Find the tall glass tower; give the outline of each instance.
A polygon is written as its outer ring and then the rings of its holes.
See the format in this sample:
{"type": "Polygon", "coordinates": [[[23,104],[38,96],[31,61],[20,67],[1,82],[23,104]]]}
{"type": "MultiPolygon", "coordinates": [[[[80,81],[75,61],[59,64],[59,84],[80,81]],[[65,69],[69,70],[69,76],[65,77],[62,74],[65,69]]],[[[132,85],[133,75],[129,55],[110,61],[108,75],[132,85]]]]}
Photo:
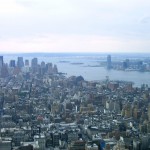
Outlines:
{"type": "Polygon", "coordinates": [[[3,56],[0,56],[0,68],[2,68],[3,64],[3,56]]]}
{"type": "Polygon", "coordinates": [[[111,69],[112,68],[111,59],[111,55],[108,55],[107,58],[107,69],[111,69]]]}

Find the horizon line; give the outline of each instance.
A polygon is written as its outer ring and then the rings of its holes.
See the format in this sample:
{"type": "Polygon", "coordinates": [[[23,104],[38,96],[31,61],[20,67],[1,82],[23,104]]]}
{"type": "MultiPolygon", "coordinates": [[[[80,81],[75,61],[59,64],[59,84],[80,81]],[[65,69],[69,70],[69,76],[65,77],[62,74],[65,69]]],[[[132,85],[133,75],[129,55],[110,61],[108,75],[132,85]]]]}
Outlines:
{"type": "Polygon", "coordinates": [[[150,54],[150,52],[67,52],[63,51],[65,52],[0,52],[0,56],[2,54],[6,54],[4,55],[9,54],[150,54]]]}

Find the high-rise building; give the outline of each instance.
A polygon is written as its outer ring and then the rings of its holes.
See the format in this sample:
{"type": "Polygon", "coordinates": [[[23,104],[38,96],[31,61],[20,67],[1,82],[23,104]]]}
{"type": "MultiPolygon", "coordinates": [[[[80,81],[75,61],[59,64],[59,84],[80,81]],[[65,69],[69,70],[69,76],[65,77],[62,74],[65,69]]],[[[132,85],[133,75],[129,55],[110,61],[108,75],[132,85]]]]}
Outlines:
{"type": "Polygon", "coordinates": [[[38,71],[38,59],[37,58],[33,58],[31,62],[31,66],[32,70],[34,73],[38,71]]]}
{"type": "Polygon", "coordinates": [[[17,66],[20,68],[24,67],[24,64],[23,57],[18,57],[17,66]]]}
{"type": "Polygon", "coordinates": [[[7,141],[0,139],[0,149],[3,150],[11,150],[12,148],[12,142],[9,140],[7,141]]]}
{"type": "Polygon", "coordinates": [[[46,66],[44,61],[42,61],[41,64],[41,68],[45,68],[46,66]]]}
{"type": "Polygon", "coordinates": [[[123,69],[125,69],[129,68],[129,63],[130,63],[129,59],[126,59],[123,63],[123,69]]]}
{"type": "Polygon", "coordinates": [[[31,67],[37,67],[38,63],[38,59],[37,58],[33,58],[31,63],[31,67]]]}
{"type": "Polygon", "coordinates": [[[34,141],[37,141],[39,145],[39,149],[41,150],[45,150],[45,146],[46,142],[45,143],[46,140],[44,135],[39,135],[41,136],[35,135],[34,137],[34,141]]]}
{"type": "Polygon", "coordinates": [[[29,60],[25,60],[25,66],[29,66],[29,60]]]}
{"type": "Polygon", "coordinates": [[[8,68],[6,64],[2,66],[1,71],[1,77],[4,78],[9,76],[8,68]]]}
{"type": "Polygon", "coordinates": [[[111,69],[112,66],[111,61],[111,55],[108,55],[107,58],[107,69],[111,69]]]}
{"type": "Polygon", "coordinates": [[[0,68],[2,68],[3,64],[3,56],[0,56],[0,68]]]}
{"type": "Polygon", "coordinates": [[[40,74],[43,75],[45,74],[46,70],[46,66],[44,61],[42,61],[40,67],[40,74]]]}
{"type": "Polygon", "coordinates": [[[53,133],[53,144],[54,148],[55,146],[59,146],[59,142],[60,136],[58,132],[54,132],[56,133],[53,133]]]}
{"type": "Polygon", "coordinates": [[[58,73],[57,65],[54,65],[53,69],[53,73],[58,73]]]}
{"type": "Polygon", "coordinates": [[[49,74],[52,74],[53,72],[53,64],[51,63],[47,63],[46,65],[46,69],[49,74]]]}
{"type": "Polygon", "coordinates": [[[16,66],[15,61],[16,60],[10,60],[10,62],[9,66],[11,67],[15,67],[16,66]]]}

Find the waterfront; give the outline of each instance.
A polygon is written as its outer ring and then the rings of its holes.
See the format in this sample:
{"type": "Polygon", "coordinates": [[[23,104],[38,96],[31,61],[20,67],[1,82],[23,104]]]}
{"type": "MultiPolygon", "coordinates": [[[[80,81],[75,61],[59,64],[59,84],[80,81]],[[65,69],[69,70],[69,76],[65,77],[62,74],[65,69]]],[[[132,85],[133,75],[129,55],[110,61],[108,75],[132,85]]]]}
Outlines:
{"type": "MultiPolygon", "coordinates": [[[[107,54],[98,54],[100,55],[92,54],[56,54],[51,55],[43,54],[42,55],[38,54],[26,55],[22,55],[24,58],[24,60],[27,59],[31,60],[34,56],[38,58],[38,62],[40,63],[44,60],[46,62],[51,62],[54,64],[56,64],[60,72],[66,73],[68,77],[74,75],[78,76],[80,75],[84,77],[84,79],[89,81],[96,80],[105,80],[108,75],[110,80],[118,80],[129,81],[134,82],[134,86],[141,86],[141,84],[146,84],[150,85],[150,72],[127,71],[122,71],[116,70],[110,69],[112,70],[108,70],[104,67],[100,67],[100,62],[105,62],[106,60],[107,54]]],[[[127,55],[113,55],[113,61],[121,61],[127,58],[130,58],[131,60],[142,59],[146,59],[147,55],[137,55],[129,54],[127,55]]],[[[18,55],[4,55],[4,61],[8,63],[12,59],[17,60],[18,55]]]]}

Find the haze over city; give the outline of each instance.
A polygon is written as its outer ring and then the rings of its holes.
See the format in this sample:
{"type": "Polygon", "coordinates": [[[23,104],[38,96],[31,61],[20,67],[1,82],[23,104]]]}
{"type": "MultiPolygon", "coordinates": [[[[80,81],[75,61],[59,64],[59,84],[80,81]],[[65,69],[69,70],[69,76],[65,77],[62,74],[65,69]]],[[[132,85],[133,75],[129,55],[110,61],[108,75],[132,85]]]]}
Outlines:
{"type": "Polygon", "coordinates": [[[150,150],[150,50],[150,1],[146,0],[46,0],[0,0],[0,150],[150,150]]]}
{"type": "Polygon", "coordinates": [[[149,7],[150,5],[150,1],[146,0],[128,0],[124,1],[116,0],[41,0],[0,0],[0,52],[3,53],[38,52],[128,52],[126,53],[135,52],[140,52],[145,53],[149,52],[150,42],[150,32],[149,28],[150,20],[150,11],[149,7]]]}

